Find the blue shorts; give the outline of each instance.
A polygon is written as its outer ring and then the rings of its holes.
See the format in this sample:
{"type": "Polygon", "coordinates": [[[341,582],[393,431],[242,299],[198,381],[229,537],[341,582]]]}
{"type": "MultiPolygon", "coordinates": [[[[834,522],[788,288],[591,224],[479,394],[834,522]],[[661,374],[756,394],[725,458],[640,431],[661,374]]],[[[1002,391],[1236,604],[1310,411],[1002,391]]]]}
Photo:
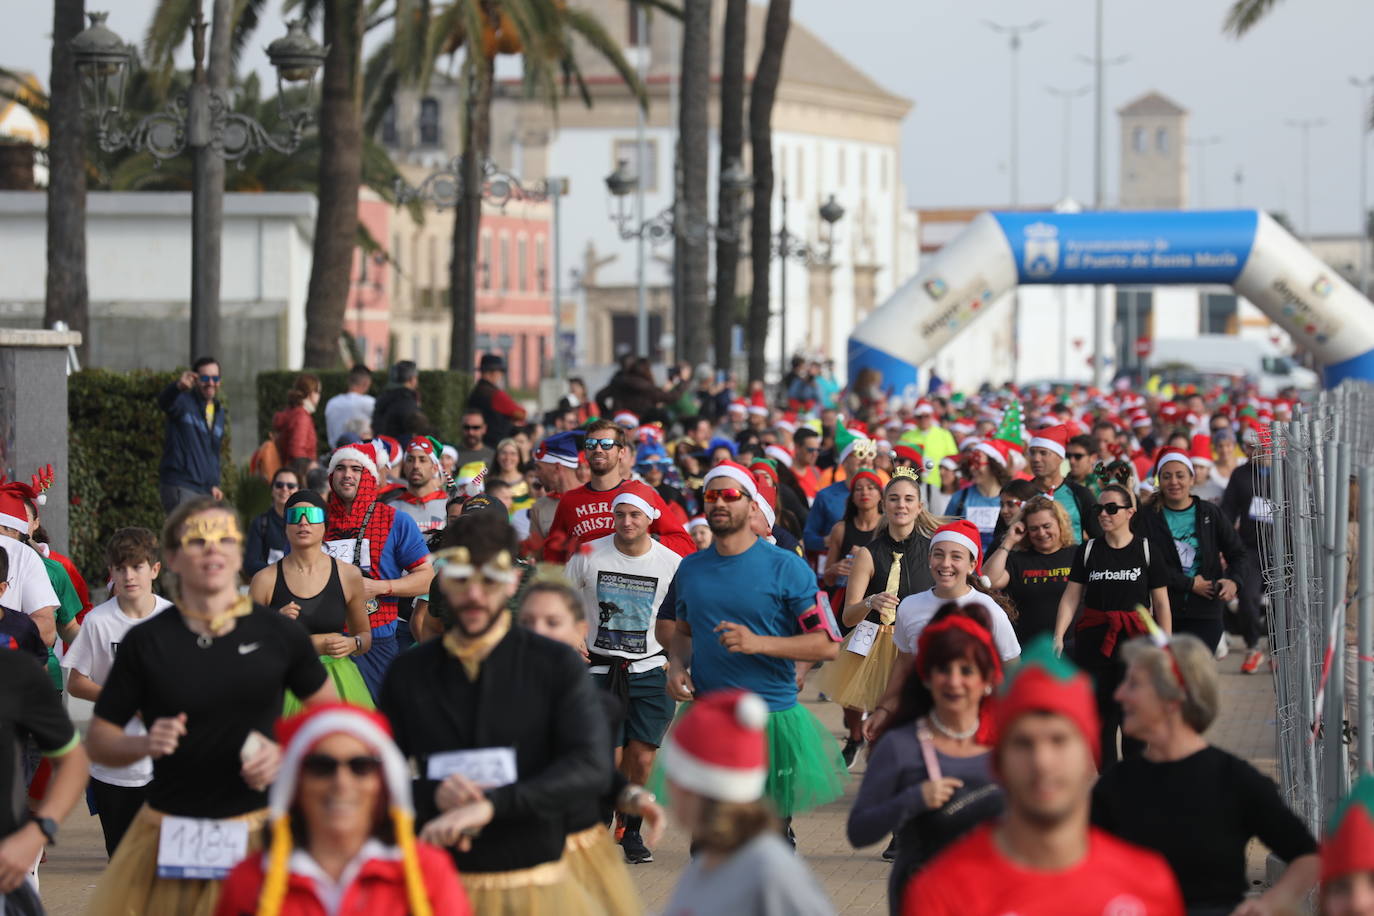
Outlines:
{"type": "MultiPolygon", "coordinates": [[[[660,746],[673,717],[676,705],[666,690],[666,667],[661,667],[644,672],[628,674],[630,699],[624,721],[619,728],[614,741],[616,747],[624,746],[630,739],[655,747],[660,746]]],[[[600,689],[609,690],[609,674],[592,674],[593,679],[600,689]]]]}

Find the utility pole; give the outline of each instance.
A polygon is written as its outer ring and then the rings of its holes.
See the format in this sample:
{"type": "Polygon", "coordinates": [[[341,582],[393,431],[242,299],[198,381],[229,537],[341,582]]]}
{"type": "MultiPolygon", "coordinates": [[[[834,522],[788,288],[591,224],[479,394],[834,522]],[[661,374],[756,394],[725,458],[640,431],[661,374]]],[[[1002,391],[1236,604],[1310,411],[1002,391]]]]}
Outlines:
{"type": "Polygon", "coordinates": [[[1010,74],[1010,155],[1009,162],[1010,184],[1010,202],[1013,207],[1019,205],[1019,56],[1021,44],[1021,36],[1035,31],[1045,25],[1045,20],[1038,20],[1022,25],[1006,25],[983,19],[984,25],[996,33],[1008,35],[1011,55],[1010,74]]]}
{"type": "Polygon", "coordinates": [[[1074,101],[1086,95],[1094,89],[1089,83],[1076,89],[1065,89],[1053,87],[1046,87],[1046,91],[1063,102],[1063,121],[1061,135],[1061,199],[1070,199],[1071,193],[1072,106],[1074,101]]]}
{"type": "MultiPolygon", "coordinates": [[[[636,356],[652,359],[649,343],[649,326],[646,283],[646,240],[641,232],[636,239],[636,300],[637,310],[636,333],[636,356]]],[[[637,120],[636,127],[636,161],[635,218],[637,225],[644,225],[644,201],[646,176],[647,148],[645,133],[645,114],[643,105],[635,104],[637,120]]],[[[646,39],[647,27],[644,4],[636,3],[635,8],[638,53],[636,62],[639,80],[643,84],[648,67],[649,44],[646,39]]],[[[657,161],[655,161],[655,182],[657,182],[657,161]]]]}
{"type": "Polygon", "coordinates": [[[1328,122],[1323,118],[1307,118],[1305,119],[1290,119],[1285,122],[1287,126],[1297,129],[1301,132],[1301,160],[1303,199],[1303,224],[1302,228],[1303,240],[1307,241],[1311,234],[1310,211],[1310,134],[1313,128],[1324,126],[1328,122]]]}
{"type": "Polygon", "coordinates": [[[1374,77],[1361,78],[1351,77],[1349,82],[1361,91],[1361,101],[1359,117],[1359,221],[1357,225],[1360,241],[1360,293],[1368,296],[1370,265],[1368,200],[1367,193],[1368,172],[1367,149],[1370,113],[1370,91],[1374,84],[1374,77]]]}

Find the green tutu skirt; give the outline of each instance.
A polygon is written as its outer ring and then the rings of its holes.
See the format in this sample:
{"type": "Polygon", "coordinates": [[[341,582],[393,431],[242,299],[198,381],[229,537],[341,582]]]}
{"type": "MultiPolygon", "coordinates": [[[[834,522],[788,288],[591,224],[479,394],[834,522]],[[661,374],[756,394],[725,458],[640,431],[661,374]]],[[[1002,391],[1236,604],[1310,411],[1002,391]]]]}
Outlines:
{"type": "MultiPolygon", "coordinates": [[[[376,708],[370,692],[355,662],[349,657],[320,656],[320,660],[334,684],[335,690],[340,700],[370,710],[376,708]]],[[[283,708],[283,717],[288,717],[302,710],[303,706],[298,697],[288,689],[285,694],[283,708]]]]}
{"type": "MultiPolygon", "coordinates": [[[[764,792],[780,817],[787,818],[841,798],[849,777],[837,740],[811,711],[799,703],[788,709],[770,713],[766,729],[769,766],[764,792]]],[[[650,779],[650,790],[660,798],[667,798],[667,777],[659,755],[650,779]]],[[[691,703],[681,703],[674,717],[674,727],[690,707],[691,703]]],[[[670,740],[674,729],[670,727],[666,738],[670,740]]]]}

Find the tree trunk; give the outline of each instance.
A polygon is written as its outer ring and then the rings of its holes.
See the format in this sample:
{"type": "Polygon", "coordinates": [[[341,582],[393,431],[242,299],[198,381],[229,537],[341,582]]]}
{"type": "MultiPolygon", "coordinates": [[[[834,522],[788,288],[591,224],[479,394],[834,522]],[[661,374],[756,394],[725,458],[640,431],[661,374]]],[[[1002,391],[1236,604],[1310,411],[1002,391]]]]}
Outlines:
{"type": "Polygon", "coordinates": [[[747,343],[749,380],[763,379],[765,370],[765,350],[770,312],[770,263],[772,255],[771,206],[773,192],[773,161],[771,141],[771,115],[779,80],[784,48],[790,24],[791,0],[770,0],[765,23],[763,41],[751,91],[749,118],[754,180],[751,228],[751,257],[753,277],[749,306],[747,343]]]}
{"type": "MultiPolygon", "coordinates": [[[[450,267],[450,289],[452,320],[449,368],[470,373],[475,370],[476,332],[476,266],[483,186],[483,167],[489,153],[490,139],[490,114],[494,73],[494,61],[479,54],[469,65],[464,111],[461,196],[456,208],[450,267]]],[[[496,265],[488,265],[488,270],[494,270],[496,265]]]]}
{"type": "Polygon", "coordinates": [[[324,32],[329,51],[323,67],[319,139],[318,207],[307,301],[304,365],[311,368],[336,368],[340,359],[339,341],[343,328],[357,239],[358,205],[362,166],[362,44],[364,29],[364,3],[359,0],[338,0],[324,4],[324,32]]]}
{"type": "MultiPolygon", "coordinates": [[[[730,162],[742,159],[743,141],[744,64],[748,0],[727,0],[724,23],[720,87],[719,174],[723,175],[730,162]]],[[[716,369],[726,372],[731,368],[731,334],[735,319],[740,238],[737,232],[744,227],[739,219],[740,199],[721,184],[718,191],[717,224],[725,233],[717,239],[715,297],[712,326],[716,369]]]]}
{"type": "Polygon", "coordinates": [[[677,228],[682,250],[681,277],[684,339],[680,351],[687,362],[696,365],[705,360],[709,338],[708,316],[710,232],[708,220],[710,53],[710,0],[685,0],[683,8],[683,32],[679,124],[683,170],[682,224],[677,228]]]}
{"type": "Polygon", "coordinates": [[[46,296],[43,321],[45,328],[60,320],[83,335],[80,353],[84,366],[89,348],[89,308],[86,263],[86,190],[81,95],[69,42],[83,29],[84,0],[56,0],[54,7],[50,81],[49,140],[49,182],[47,192],[46,296]]]}

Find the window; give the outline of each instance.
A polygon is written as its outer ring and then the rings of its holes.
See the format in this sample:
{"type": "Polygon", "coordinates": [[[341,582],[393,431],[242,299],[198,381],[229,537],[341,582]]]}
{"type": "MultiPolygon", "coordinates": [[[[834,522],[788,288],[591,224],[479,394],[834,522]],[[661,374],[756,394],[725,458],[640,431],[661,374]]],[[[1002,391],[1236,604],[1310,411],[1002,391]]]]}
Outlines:
{"type": "Polygon", "coordinates": [[[499,273],[500,281],[499,288],[502,292],[509,291],[511,287],[510,277],[511,263],[509,238],[503,234],[500,241],[499,273]]]}
{"type": "Polygon", "coordinates": [[[528,265],[527,260],[527,238],[522,235],[517,238],[517,248],[516,282],[518,291],[525,292],[527,288],[528,265]]]}
{"type": "Polygon", "coordinates": [[[419,120],[419,141],[421,145],[436,146],[440,144],[440,137],[439,114],[440,108],[438,100],[432,97],[426,97],[421,100],[419,120]]]}
{"type": "Polygon", "coordinates": [[[1238,300],[1236,295],[1231,293],[1203,293],[1200,312],[1200,334],[1225,334],[1234,333],[1234,323],[1237,319],[1238,309],[1238,300]]]}
{"type": "Polygon", "coordinates": [[[644,143],[645,153],[645,166],[641,171],[638,160],[638,143],[633,139],[623,139],[614,141],[613,152],[614,166],[622,160],[627,162],[629,167],[639,178],[646,193],[658,190],[658,166],[657,141],[647,138],[644,143]]]}
{"type": "Polygon", "coordinates": [[[481,236],[480,265],[481,277],[480,284],[482,289],[490,290],[492,282],[492,241],[490,232],[483,232],[481,236]]]}
{"type": "Polygon", "coordinates": [[[1167,155],[1170,151],[1170,144],[1169,133],[1166,128],[1161,127],[1156,130],[1156,146],[1157,152],[1163,155],[1167,155]]]}
{"type": "Polygon", "coordinates": [[[1136,153],[1145,153],[1147,148],[1146,130],[1142,127],[1136,127],[1132,129],[1132,138],[1131,142],[1132,150],[1136,153]]]}
{"type": "Polygon", "coordinates": [[[390,276],[392,296],[399,298],[401,265],[401,238],[399,233],[392,233],[390,253],[391,263],[391,272],[390,276]]]}
{"type": "Polygon", "coordinates": [[[868,180],[868,150],[860,150],[859,159],[859,183],[860,187],[866,189],[868,180]]]}
{"type": "Polygon", "coordinates": [[[420,360],[420,336],[417,334],[413,334],[411,342],[411,359],[418,363],[420,360]]]}
{"type": "Polygon", "coordinates": [[[396,121],[396,113],[394,104],[387,108],[383,116],[381,124],[381,144],[388,146],[395,146],[398,142],[398,135],[396,121]]]}
{"type": "Polygon", "coordinates": [[[543,235],[536,237],[535,251],[537,292],[542,293],[546,292],[548,287],[547,276],[547,265],[545,239],[543,235]]]}

